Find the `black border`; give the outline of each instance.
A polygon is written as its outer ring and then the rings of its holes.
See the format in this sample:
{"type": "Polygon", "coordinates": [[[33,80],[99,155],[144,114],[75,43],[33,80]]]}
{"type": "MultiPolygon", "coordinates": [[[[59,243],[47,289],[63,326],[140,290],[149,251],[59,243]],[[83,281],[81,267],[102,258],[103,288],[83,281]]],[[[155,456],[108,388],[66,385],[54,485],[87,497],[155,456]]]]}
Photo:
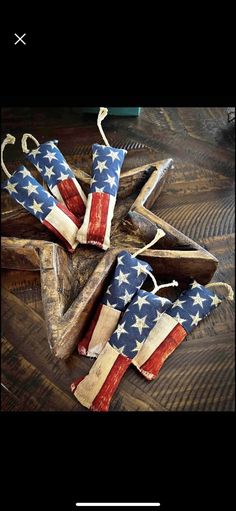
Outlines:
{"type": "MultiPolygon", "coordinates": [[[[235,425],[235,412],[139,412],[79,413],[42,412],[1,412],[3,485],[2,498],[5,511],[21,508],[25,510],[52,509],[66,511],[75,509],[75,501],[161,501],[160,511],[171,511],[177,509],[192,511],[196,509],[230,509],[234,488],[231,462],[235,425]]],[[[230,96],[125,96],[2,96],[2,106],[68,106],[73,105],[138,106],[177,106],[233,106],[236,97],[230,96]]]]}

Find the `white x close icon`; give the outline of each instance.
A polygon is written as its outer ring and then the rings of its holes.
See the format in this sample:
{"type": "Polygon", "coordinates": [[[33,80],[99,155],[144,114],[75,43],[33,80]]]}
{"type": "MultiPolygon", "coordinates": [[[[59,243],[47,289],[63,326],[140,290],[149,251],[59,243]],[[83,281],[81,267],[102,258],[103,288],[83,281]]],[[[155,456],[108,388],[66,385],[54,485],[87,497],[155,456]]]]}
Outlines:
{"type": "Polygon", "coordinates": [[[20,41],[25,45],[26,45],[26,43],[23,39],[26,35],[26,33],[21,36],[18,36],[16,33],[14,34],[17,38],[16,42],[14,43],[15,45],[18,44],[19,40],[20,41]]]}

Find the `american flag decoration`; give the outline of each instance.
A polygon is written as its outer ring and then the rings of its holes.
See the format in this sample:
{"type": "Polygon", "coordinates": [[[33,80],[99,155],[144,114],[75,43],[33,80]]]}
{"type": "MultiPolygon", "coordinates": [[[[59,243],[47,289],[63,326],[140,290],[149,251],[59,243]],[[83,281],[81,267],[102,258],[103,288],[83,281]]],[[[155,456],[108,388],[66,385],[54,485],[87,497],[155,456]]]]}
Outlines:
{"type": "Polygon", "coordinates": [[[3,170],[8,177],[1,185],[2,189],[7,191],[11,197],[32,214],[44,225],[62,240],[68,251],[73,252],[78,244],[76,237],[79,228],[81,224],[81,220],[74,215],[62,204],[55,200],[53,196],[42,187],[24,166],[19,166],[12,175],[9,173],[3,160],[3,152],[6,145],[15,143],[15,139],[12,135],[8,134],[1,145],[1,165],[3,170]]]}
{"type": "Polygon", "coordinates": [[[71,389],[78,401],[84,406],[93,411],[108,411],[111,399],[122,377],[130,364],[141,348],[146,339],[161,315],[171,303],[170,301],[143,290],[139,290],[134,296],[132,300],[121,319],[116,329],[98,357],[92,367],[88,375],[76,381],[71,385],[71,389]]]}
{"type": "Polygon", "coordinates": [[[26,158],[35,166],[41,175],[51,192],[56,198],[60,202],[66,206],[72,213],[82,219],[83,219],[85,211],[87,199],[80,185],[74,175],[70,167],[66,161],[63,155],[56,145],[58,142],[57,140],[45,142],[41,144],[30,134],[24,134],[22,138],[22,149],[27,154],[26,158]],[[28,137],[29,138],[33,139],[37,145],[37,147],[29,152],[26,142],[28,137]]]}
{"type": "Polygon", "coordinates": [[[177,300],[168,308],[150,333],[144,345],[137,355],[133,360],[133,363],[148,380],[152,380],[156,378],[165,360],[179,345],[185,338],[198,324],[202,320],[207,316],[223,301],[213,292],[209,288],[202,285],[194,281],[187,290],[180,294],[177,300]]]}
{"type": "Polygon", "coordinates": [[[107,109],[100,109],[98,120],[98,125],[106,144],[107,145],[93,144],[92,149],[93,156],[92,173],[92,177],[87,202],[86,210],[83,223],[78,234],[79,243],[95,245],[104,250],[108,249],[110,245],[110,239],[111,223],[113,216],[118,188],[121,168],[127,151],[123,149],[114,148],[109,145],[101,127],[101,121],[107,113],[107,109]]]}
{"type": "Polygon", "coordinates": [[[137,290],[142,286],[147,276],[147,269],[150,273],[153,270],[149,264],[139,260],[133,255],[126,251],[121,251],[117,257],[117,263],[110,283],[96,311],[90,326],[85,335],[78,345],[78,353],[92,357],[97,357],[112,334],[116,327],[120,317],[132,299],[137,290]]]}

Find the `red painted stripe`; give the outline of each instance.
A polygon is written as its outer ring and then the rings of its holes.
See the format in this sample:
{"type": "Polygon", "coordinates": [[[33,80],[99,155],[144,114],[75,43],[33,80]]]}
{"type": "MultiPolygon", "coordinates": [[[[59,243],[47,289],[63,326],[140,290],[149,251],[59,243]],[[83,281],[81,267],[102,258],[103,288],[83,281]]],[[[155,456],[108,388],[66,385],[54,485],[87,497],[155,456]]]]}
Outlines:
{"type": "Polygon", "coordinates": [[[55,227],[53,227],[48,221],[44,219],[42,222],[43,224],[44,225],[50,230],[60,239],[61,239],[69,252],[74,253],[75,249],[72,248],[72,247],[68,242],[55,227]]]}
{"type": "Polygon", "coordinates": [[[111,400],[115,391],[116,390],[123,375],[131,363],[130,359],[120,354],[117,358],[104,383],[96,397],[93,402],[90,409],[94,411],[101,411],[105,412],[108,411],[111,400]]]}
{"type": "Polygon", "coordinates": [[[93,244],[98,245],[101,249],[103,244],[106,231],[107,223],[107,219],[109,207],[110,198],[109,194],[103,193],[94,192],[92,195],[89,223],[87,237],[87,242],[93,242],[93,244]]]}
{"type": "Polygon", "coordinates": [[[102,306],[100,303],[91,322],[90,326],[82,340],[78,343],[78,350],[79,354],[84,355],[88,354],[87,353],[88,347],[95,328],[101,312],[102,306]]]}
{"type": "Polygon", "coordinates": [[[143,373],[146,378],[152,380],[157,377],[159,372],[165,361],[184,339],[187,335],[187,333],[183,327],[179,324],[177,324],[170,333],[144,364],[140,367],[140,371],[143,373]]]}
{"type": "Polygon", "coordinates": [[[57,207],[61,209],[74,223],[78,228],[81,227],[82,223],[82,219],[77,217],[65,206],[59,202],[57,202],[57,207]]]}
{"type": "Polygon", "coordinates": [[[67,179],[59,182],[58,183],[57,185],[62,197],[66,204],[66,205],[72,213],[78,216],[83,217],[85,212],[85,205],[79,193],[79,191],[75,185],[73,180],[70,178],[67,179]]]}

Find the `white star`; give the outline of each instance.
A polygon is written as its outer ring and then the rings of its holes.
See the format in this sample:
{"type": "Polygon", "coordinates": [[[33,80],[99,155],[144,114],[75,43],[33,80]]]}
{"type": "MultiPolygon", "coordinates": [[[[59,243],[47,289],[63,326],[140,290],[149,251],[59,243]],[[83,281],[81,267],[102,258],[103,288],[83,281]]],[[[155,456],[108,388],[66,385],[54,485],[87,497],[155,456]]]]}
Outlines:
{"type": "Polygon", "coordinates": [[[216,294],[212,297],[211,298],[212,302],[211,305],[213,305],[217,306],[223,301],[221,300],[220,300],[218,296],[216,294]]]}
{"type": "Polygon", "coordinates": [[[97,149],[93,154],[93,162],[95,159],[96,158],[99,156],[97,152],[97,149]]]}
{"type": "Polygon", "coordinates": [[[61,172],[59,178],[58,176],[58,180],[64,181],[64,180],[68,179],[68,175],[64,174],[62,173],[64,172],[61,172]]]}
{"type": "Polygon", "coordinates": [[[144,272],[145,274],[145,266],[141,264],[138,262],[137,266],[131,267],[137,271],[137,276],[141,275],[140,274],[144,272]]]}
{"type": "Polygon", "coordinates": [[[106,182],[108,182],[110,187],[112,188],[115,184],[115,177],[108,176],[107,180],[103,181],[106,182]]]}
{"type": "Polygon", "coordinates": [[[120,173],[121,168],[119,165],[115,171],[117,174],[118,176],[120,173]]]}
{"type": "Polygon", "coordinates": [[[124,328],[125,323],[124,321],[121,325],[120,323],[114,333],[115,334],[117,335],[117,339],[119,339],[121,334],[124,333],[128,333],[124,328]]]}
{"type": "Polygon", "coordinates": [[[40,150],[41,149],[37,148],[33,150],[29,153],[30,157],[31,155],[35,158],[37,154],[41,154],[40,150]]]}
{"type": "Polygon", "coordinates": [[[17,190],[15,190],[16,185],[17,187],[17,183],[13,184],[12,183],[8,183],[4,188],[8,190],[11,195],[14,191],[14,193],[18,193],[17,190]]]}
{"type": "Polygon", "coordinates": [[[149,328],[149,327],[145,322],[147,315],[142,318],[141,318],[136,315],[135,316],[136,322],[132,325],[131,326],[131,327],[135,327],[138,328],[140,334],[142,334],[142,330],[145,328],[149,328]]]}
{"type": "Polygon", "coordinates": [[[70,169],[70,168],[66,161],[62,162],[64,163],[59,163],[66,169],[64,170],[70,169]]]}
{"type": "Polygon", "coordinates": [[[93,177],[90,181],[90,185],[94,184],[92,183],[97,183],[97,180],[93,177]]]}
{"type": "Polygon", "coordinates": [[[122,260],[124,257],[124,255],[122,256],[117,257],[117,266],[122,265],[124,265],[124,262],[123,264],[122,260]]]}
{"type": "Polygon", "coordinates": [[[182,301],[178,299],[173,303],[172,308],[179,307],[183,309],[183,308],[182,304],[185,303],[186,303],[186,301],[182,301]]]}
{"type": "Polygon", "coordinates": [[[103,162],[101,162],[97,160],[97,167],[95,167],[95,171],[97,168],[101,173],[104,169],[108,169],[108,167],[106,167],[106,164],[107,160],[106,160],[103,162]]]}
{"type": "Polygon", "coordinates": [[[38,163],[35,165],[38,171],[41,172],[42,172],[42,170],[39,165],[39,163],[38,163]]]}
{"type": "Polygon", "coordinates": [[[50,168],[45,166],[45,168],[46,170],[44,175],[48,177],[50,179],[52,175],[55,175],[55,172],[53,172],[53,168],[55,167],[51,166],[50,168]]]}
{"type": "Polygon", "coordinates": [[[162,312],[161,314],[158,310],[156,313],[156,319],[155,317],[154,322],[157,322],[160,318],[162,316],[162,312]]]}
{"type": "Polygon", "coordinates": [[[39,194],[38,193],[36,189],[38,188],[38,185],[33,185],[30,181],[29,184],[27,186],[23,187],[23,188],[27,190],[28,194],[29,197],[31,193],[39,194]]]}
{"type": "Polygon", "coordinates": [[[207,300],[203,298],[202,298],[198,292],[196,295],[197,296],[188,296],[194,301],[193,306],[196,305],[200,305],[203,309],[203,302],[207,300]]]}
{"type": "Polygon", "coordinates": [[[106,305],[110,307],[114,308],[118,305],[116,304],[111,304],[107,299],[107,301],[106,305]]]}
{"type": "Polygon", "coordinates": [[[186,323],[186,319],[181,318],[178,312],[175,317],[175,319],[182,325],[185,321],[186,323]]]}
{"type": "Polygon", "coordinates": [[[145,303],[148,304],[150,303],[145,299],[145,297],[138,296],[137,299],[137,301],[133,303],[135,304],[133,305],[138,304],[139,309],[140,311],[142,307],[145,303]]]}
{"type": "Polygon", "coordinates": [[[56,146],[54,142],[52,141],[49,142],[45,145],[49,145],[51,148],[55,148],[56,146]]]}
{"type": "Polygon", "coordinates": [[[42,208],[41,210],[41,205],[42,207],[43,203],[39,203],[41,204],[37,203],[34,199],[33,202],[34,203],[30,206],[29,207],[33,209],[34,213],[40,212],[38,213],[43,213],[42,208]]]}
{"type": "Polygon", "coordinates": [[[199,320],[200,322],[202,318],[199,316],[199,310],[195,316],[190,315],[193,320],[191,324],[191,326],[194,325],[196,325],[197,327],[199,320]]]}
{"type": "Polygon", "coordinates": [[[103,193],[104,189],[104,187],[98,188],[100,187],[95,187],[95,192],[99,193],[103,193]]]}
{"type": "Polygon", "coordinates": [[[23,178],[30,175],[30,172],[25,168],[22,170],[18,172],[21,173],[22,173],[23,177],[23,178]]]}
{"type": "Polygon", "coordinates": [[[50,162],[50,164],[53,159],[57,160],[56,156],[55,155],[56,153],[51,152],[47,150],[47,155],[43,156],[44,158],[48,158],[50,162]]]}
{"type": "Polygon", "coordinates": [[[119,281],[119,286],[123,283],[129,283],[128,279],[126,278],[130,275],[129,273],[125,274],[120,270],[119,275],[120,276],[114,277],[116,278],[114,279],[119,281]]]}
{"type": "Polygon", "coordinates": [[[115,159],[120,160],[118,156],[118,151],[114,151],[110,150],[110,153],[105,156],[109,157],[110,155],[110,158],[111,156],[113,163],[115,159]]]}
{"type": "Polygon", "coordinates": [[[110,289],[112,286],[112,284],[110,284],[107,289],[106,293],[109,294],[111,294],[110,289]]]}
{"type": "Polygon", "coordinates": [[[191,289],[198,288],[202,289],[202,287],[198,282],[194,280],[191,286],[191,289]]]}
{"type": "Polygon", "coordinates": [[[136,348],[135,348],[132,350],[130,351],[135,352],[141,351],[140,350],[143,344],[143,342],[140,342],[136,340],[136,348]]]}
{"type": "Polygon", "coordinates": [[[125,294],[122,296],[120,296],[120,299],[124,301],[124,305],[125,305],[130,302],[133,296],[133,294],[130,294],[126,291],[128,290],[125,290],[125,294]]]}
{"type": "Polygon", "coordinates": [[[113,349],[117,349],[115,350],[121,354],[123,354],[123,352],[125,348],[125,346],[119,347],[121,348],[117,348],[116,346],[112,346],[115,348],[113,349]]]}

